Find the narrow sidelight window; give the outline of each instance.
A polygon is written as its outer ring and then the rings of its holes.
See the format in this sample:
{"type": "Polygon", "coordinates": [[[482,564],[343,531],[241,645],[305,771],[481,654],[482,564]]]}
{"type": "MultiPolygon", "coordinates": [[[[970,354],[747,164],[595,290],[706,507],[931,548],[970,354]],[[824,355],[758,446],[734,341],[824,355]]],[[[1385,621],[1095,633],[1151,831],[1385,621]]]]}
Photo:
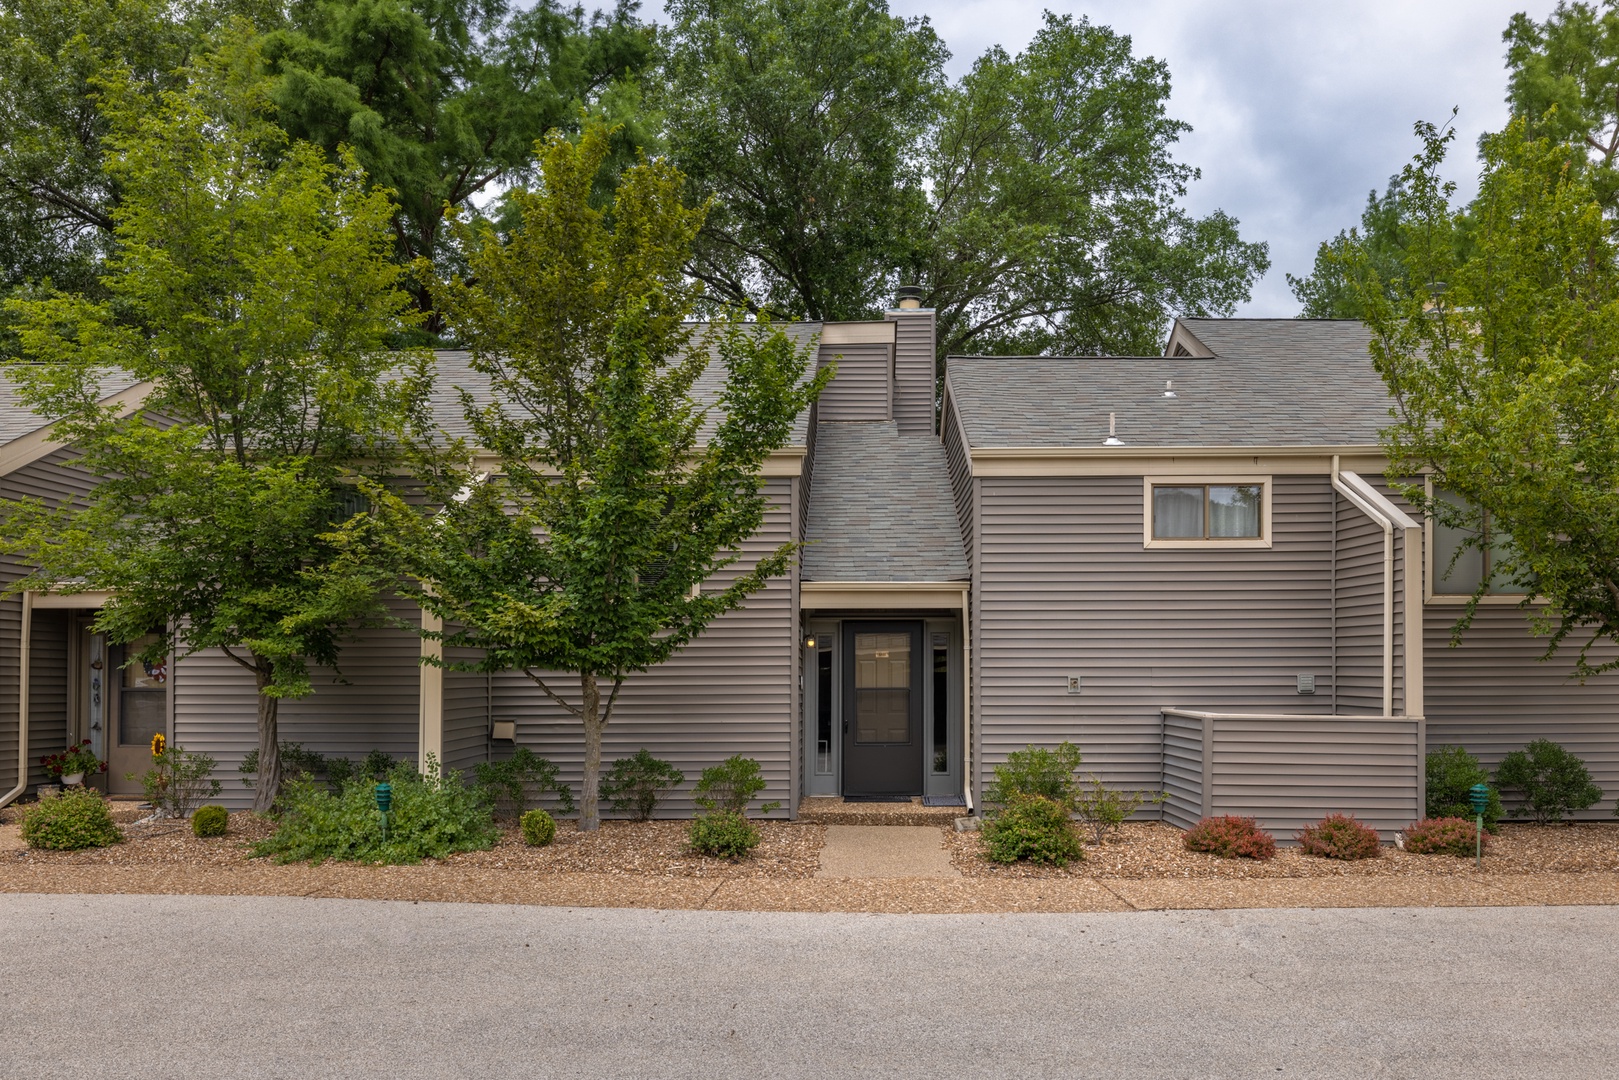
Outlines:
{"type": "Polygon", "coordinates": [[[950,765],[948,741],[949,691],[948,634],[935,634],[932,639],[932,669],[931,772],[937,775],[948,774],[950,765]]]}
{"type": "Polygon", "coordinates": [[[817,686],[816,697],[817,727],[815,765],[815,774],[826,775],[833,773],[832,728],[833,691],[832,656],[830,649],[822,649],[817,652],[817,686]]]}

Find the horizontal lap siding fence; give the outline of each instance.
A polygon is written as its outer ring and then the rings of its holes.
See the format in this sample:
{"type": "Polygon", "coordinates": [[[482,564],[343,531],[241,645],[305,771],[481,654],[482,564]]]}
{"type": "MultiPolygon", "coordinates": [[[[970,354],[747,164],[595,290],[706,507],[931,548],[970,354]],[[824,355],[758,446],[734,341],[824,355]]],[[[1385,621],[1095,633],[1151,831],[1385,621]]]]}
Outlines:
{"type": "Polygon", "coordinates": [[[1165,710],[1163,717],[1165,820],[1184,828],[1204,816],[1232,815],[1250,817],[1287,843],[1301,827],[1333,812],[1351,813],[1387,838],[1422,816],[1423,722],[1418,718],[1394,717],[1250,715],[1165,710]]]}

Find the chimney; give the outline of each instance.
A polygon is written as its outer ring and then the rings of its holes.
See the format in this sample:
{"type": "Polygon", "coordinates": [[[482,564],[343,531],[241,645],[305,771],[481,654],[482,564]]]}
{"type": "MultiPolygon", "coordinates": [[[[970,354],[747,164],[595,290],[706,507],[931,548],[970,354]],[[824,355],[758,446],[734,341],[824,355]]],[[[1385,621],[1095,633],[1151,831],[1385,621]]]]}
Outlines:
{"type": "Polygon", "coordinates": [[[902,310],[920,310],[924,291],[918,286],[912,285],[899,286],[897,293],[897,309],[902,310]]]}

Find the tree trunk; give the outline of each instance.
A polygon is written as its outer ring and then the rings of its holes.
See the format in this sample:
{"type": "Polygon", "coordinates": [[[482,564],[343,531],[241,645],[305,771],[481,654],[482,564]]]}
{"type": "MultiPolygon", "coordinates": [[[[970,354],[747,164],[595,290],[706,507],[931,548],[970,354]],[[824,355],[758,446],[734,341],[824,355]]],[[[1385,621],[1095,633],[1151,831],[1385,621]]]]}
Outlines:
{"type": "Polygon", "coordinates": [[[580,676],[582,695],[582,719],[584,727],[584,757],[580,804],[581,810],[579,829],[586,832],[599,828],[599,778],[601,762],[601,740],[603,724],[600,712],[601,698],[598,684],[594,675],[582,672],[580,676]]]}
{"type": "Polygon", "coordinates": [[[259,763],[253,805],[254,812],[265,813],[269,811],[279,794],[282,777],[279,757],[278,716],[279,697],[265,695],[264,689],[270,681],[271,673],[267,662],[255,656],[258,712],[259,763]]]}

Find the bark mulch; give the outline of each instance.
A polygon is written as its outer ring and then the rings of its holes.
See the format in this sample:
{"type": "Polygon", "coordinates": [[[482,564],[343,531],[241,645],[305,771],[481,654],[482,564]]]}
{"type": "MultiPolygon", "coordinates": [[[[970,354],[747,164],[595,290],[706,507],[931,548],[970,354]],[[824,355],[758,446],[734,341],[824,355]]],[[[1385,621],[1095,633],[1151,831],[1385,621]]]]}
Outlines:
{"type": "MultiPolygon", "coordinates": [[[[1086,844],[1084,861],[1061,868],[1027,863],[998,864],[984,856],[981,832],[951,833],[948,838],[953,864],[966,877],[1000,879],[1046,879],[1079,878],[1141,881],[1303,879],[1387,877],[1408,878],[1477,877],[1473,859],[1441,855],[1414,855],[1385,846],[1379,858],[1345,861],[1308,856],[1295,847],[1282,847],[1272,860],[1227,859],[1185,850],[1180,830],[1164,823],[1127,824],[1103,845],[1086,844]]],[[[1619,823],[1584,823],[1548,826],[1503,823],[1484,858],[1484,872],[1493,875],[1619,873],[1619,823]]]]}

